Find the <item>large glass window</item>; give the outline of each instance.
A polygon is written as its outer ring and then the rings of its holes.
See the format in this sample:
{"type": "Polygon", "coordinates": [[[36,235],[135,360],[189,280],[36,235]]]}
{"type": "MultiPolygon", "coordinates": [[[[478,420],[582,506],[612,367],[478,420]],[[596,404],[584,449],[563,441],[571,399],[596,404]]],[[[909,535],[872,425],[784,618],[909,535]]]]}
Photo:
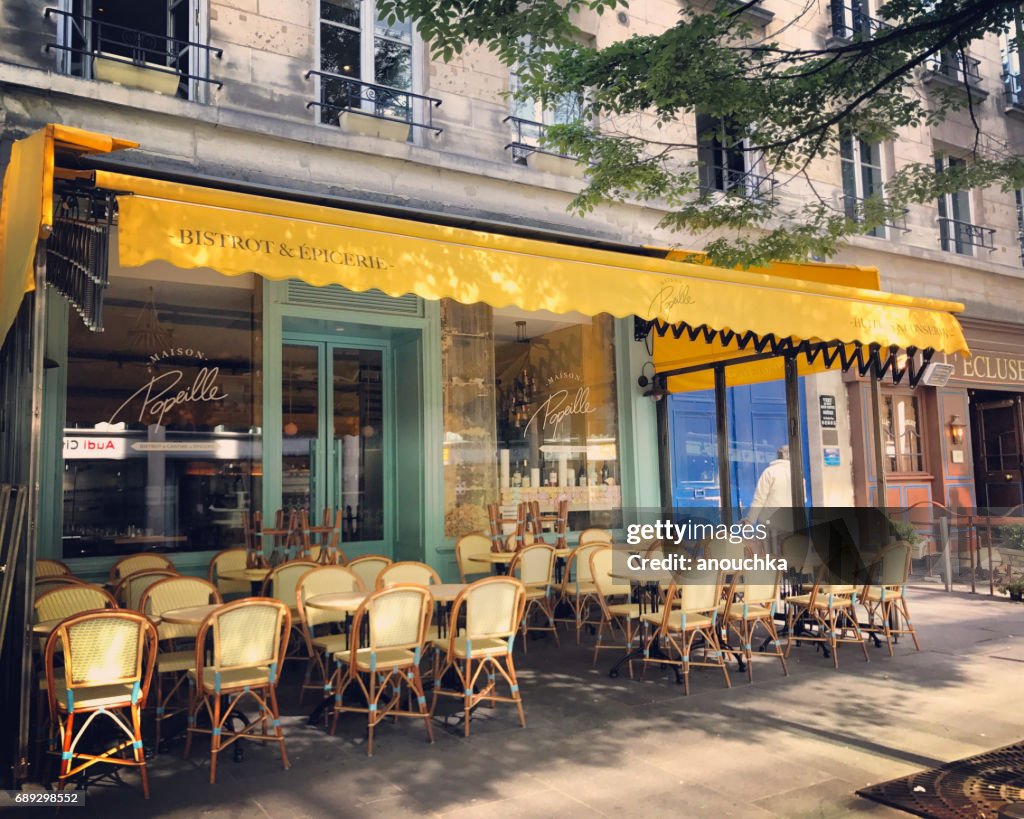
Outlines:
{"type": "Polygon", "coordinates": [[[569,499],[571,530],[592,526],[618,527],[622,524],[614,350],[614,322],[610,316],[558,315],[510,308],[494,310],[482,305],[464,306],[445,302],[442,310],[445,395],[446,534],[453,537],[486,527],[486,503],[495,501],[512,510],[520,501],[539,501],[542,511],[554,512],[560,499],[569,499]]]}
{"type": "Polygon", "coordinates": [[[920,472],[924,471],[924,461],[919,409],[917,396],[900,394],[884,395],[884,408],[883,425],[886,472],[897,473],[920,472]]]}
{"type": "Polygon", "coordinates": [[[69,323],[66,418],[63,443],[64,461],[63,556],[120,555],[151,548],[169,552],[214,550],[241,544],[241,512],[261,507],[261,370],[258,281],[253,277],[224,278],[210,274],[210,283],[171,281],[164,278],[112,278],[104,303],[105,333],[91,333],[73,316],[69,323]]]}
{"type": "MultiPolygon", "coordinates": [[[[943,250],[965,255],[972,255],[974,247],[978,240],[976,227],[971,223],[971,208],[970,193],[964,189],[940,196],[938,200],[938,208],[941,246],[943,250]]],[[[966,165],[965,160],[951,156],[936,154],[935,164],[938,171],[957,169],[966,165]]]]}
{"type": "Polygon", "coordinates": [[[379,116],[409,120],[411,114],[408,95],[389,93],[389,89],[412,91],[412,26],[407,21],[390,24],[379,18],[373,0],[320,0],[320,69],[330,76],[321,76],[321,118],[324,123],[338,124],[340,111],[354,109],[379,116]]]}

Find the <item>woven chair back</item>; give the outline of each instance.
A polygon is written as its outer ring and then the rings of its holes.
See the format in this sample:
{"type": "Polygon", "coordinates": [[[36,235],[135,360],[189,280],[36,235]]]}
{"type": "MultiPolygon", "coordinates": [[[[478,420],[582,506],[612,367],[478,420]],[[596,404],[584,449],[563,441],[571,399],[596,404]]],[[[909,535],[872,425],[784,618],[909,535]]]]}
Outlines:
{"type": "Polygon", "coordinates": [[[428,590],[422,586],[394,586],[387,589],[378,590],[367,599],[361,608],[365,616],[369,616],[369,648],[375,651],[385,649],[414,649],[423,645],[431,615],[432,599],[428,590]]]}
{"type": "Polygon", "coordinates": [[[769,606],[777,602],[782,579],[780,571],[773,569],[745,570],[740,577],[738,588],[743,594],[743,602],[752,605],[762,605],[769,606]]]}
{"type": "Polygon", "coordinates": [[[145,623],[124,613],[112,611],[87,616],[58,628],[58,639],[63,647],[65,679],[69,688],[130,683],[139,680],[141,676],[145,630],[145,623]]]}
{"type": "Polygon", "coordinates": [[[173,562],[165,556],[157,553],[140,553],[121,558],[112,566],[110,577],[112,582],[142,571],[153,570],[175,570],[173,562]]]}
{"type": "Polygon", "coordinates": [[[80,584],[53,589],[39,596],[36,600],[34,606],[37,621],[61,620],[83,612],[107,608],[117,608],[116,602],[113,597],[99,586],[80,584]]]}
{"type": "Polygon", "coordinates": [[[567,564],[566,571],[567,575],[575,569],[575,579],[577,583],[588,583],[593,582],[593,576],[591,570],[590,556],[598,550],[606,549],[608,545],[601,543],[593,543],[578,547],[570,554],[567,564]]]}
{"type": "Polygon", "coordinates": [[[62,576],[68,576],[72,575],[71,570],[61,561],[49,559],[37,559],[35,566],[35,577],[38,578],[62,576]]]}
{"type": "Polygon", "coordinates": [[[899,541],[889,546],[882,552],[878,574],[874,581],[878,585],[903,587],[906,583],[910,572],[912,553],[912,546],[904,541],[899,541]]]}
{"type": "Polygon", "coordinates": [[[513,569],[518,572],[519,578],[523,584],[530,585],[549,584],[553,582],[555,559],[555,552],[552,547],[544,544],[529,545],[520,550],[515,560],[513,569]]]}
{"type": "Polygon", "coordinates": [[[269,666],[280,668],[283,647],[282,624],[288,616],[288,609],[282,602],[265,598],[251,598],[230,604],[213,612],[208,621],[214,633],[214,646],[212,668],[214,673],[243,668],[269,666]]]}
{"type": "Polygon", "coordinates": [[[612,544],[612,534],[607,530],[595,528],[589,528],[580,532],[578,540],[578,546],[586,545],[594,543],[612,544]]]}
{"type": "Polygon", "coordinates": [[[305,601],[312,597],[323,594],[365,591],[362,581],[353,571],[346,567],[329,565],[312,569],[301,577],[297,584],[296,604],[301,620],[312,628],[323,623],[336,622],[345,618],[345,613],[305,606],[305,601]]]}
{"type": "Polygon", "coordinates": [[[506,639],[516,633],[524,606],[525,592],[523,584],[514,578],[506,577],[492,577],[478,581],[462,592],[466,613],[465,630],[464,635],[470,640],[489,638],[506,639]]]}
{"type": "MultiPolygon", "coordinates": [[[[676,587],[681,610],[687,613],[705,613],[716,609],[721,599],[724,577],[721,572],[710,570],[699,570],[695,569],[685,573],[676,587]]],[[[667,603],[665,608],[671,608],[671,604],[667,603]]]]}
{"type": "MultiPolygon", "coordinates": [[[[194,577],[176,576],[157,581],[146,588],[141,597],[139,609],[144,614],[159,615],[168,610],[221,603],[221,596],[217,588],[208,581],[194,577]]],[[[157,627],[159,640],[168,640],[195,636],[198,630],[198,625],[162,623],[157,627]]]]}
{"type": "Polygon", "coordinates": [[[602,600],[606,598],[618,595],[628,594],[630,590],[629,583],[612,577],[613,565],[613,550],[608,544],[602,548],[596,549],[590,554],[590,572],[599,596],[602,600]]]}
{"type": "Polygon", "coordinates": [[[36,599],[44,593],[53,589],[81,585],[89,585],[84,581],[69,575],[59,575],[40,578],[37,578],[34,585],[34,590],[36,599]]]}
{"type": "Polygon", "coordinates": [[[731,542],[727,539],[707,539],[700,546],[701,556],[706,559],[727,560],[742,560],[745,556],[745,543],[742,542],[736,543],[731,542]]]}
{"type": "Polygon", "coordinates": [[[310,560],[296,560],[280,564],[269,575],[265,584],[265,589],[269,596],[284,603],[289,607],[294,606],[296,598],[296,590],[299,580],[312,569],[316,568],[320,565],[310,560]]]}
{"type": "Polygon", "coordinates": [[[216,585],[222,595],[239,593],[248,594],[250,590],[250,583],[245,580],[234,580],[222,578],[221,573],[226,571],[245,570],[248,566],[249,554],[245,548],[234,548],[224,550],[218,553],[211,559],[208,569],[208,580],[216,585]]]}
{"type": "Polygon", "coordinates": [[[122,577],[114,591],[114,595],[121,607],[140,612],[140,605],[142,596],[149,587],[160,580],[179,576],[176,571],[164,569],[152,569],[141,571],[122,577]]]}
{"type": "Polygon", "coordinates": [[[456,560],[462,581],[466,582],[467,575],[480,574],[487,571],[487,565],[470,559],[474,556],[489,553],[492,545],[491,539],[485,533],[471,533],[458,539],[455,546],[456,560]]]}
{"type": "Polygon", "coordinates": [[[383,588],[390,585],[408,584],[428,586],[440,583],[440,577],[434,569],[425,563],[410,561],[405,561],[389,564],[378,575],[376,588],[383,588]]]}
{"type": "Polygon", "coordinates": [[[362,581],[366,590],[375,590],[379,573],[392,562],[389,558],[379,555],[365,555],[349,562],[348,566],[362,581]]]}

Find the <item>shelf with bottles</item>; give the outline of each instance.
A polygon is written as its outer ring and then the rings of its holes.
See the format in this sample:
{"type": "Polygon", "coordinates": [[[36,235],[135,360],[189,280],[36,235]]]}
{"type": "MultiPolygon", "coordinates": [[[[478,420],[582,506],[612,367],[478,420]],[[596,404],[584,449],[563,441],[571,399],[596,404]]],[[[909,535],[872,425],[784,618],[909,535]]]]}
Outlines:
{"type": "Polygon", "coordinates": [[[561,459],[542,455],[536,464],[528,457],[523,457],[524,453],[511,448],[509,460],[507,481],[502,481],[502,486],[506,485],[510,488],[526,488],[549,487],[559,488],[615,486],[619,483],[617,463],[608,460],[602,461],[595,460],[589,461],[580,457],[561,459]]]}

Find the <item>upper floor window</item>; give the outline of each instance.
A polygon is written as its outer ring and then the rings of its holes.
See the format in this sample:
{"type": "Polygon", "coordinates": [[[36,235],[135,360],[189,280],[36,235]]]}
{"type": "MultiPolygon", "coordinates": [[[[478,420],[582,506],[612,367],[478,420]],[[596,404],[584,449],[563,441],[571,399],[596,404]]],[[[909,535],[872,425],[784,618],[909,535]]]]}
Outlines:
{"type": "MultiPolygon", "coordinates": [[[[994,229],[972,223],[971,193],[965,189],[939,196],[938,203],[938,218],[941,246],[943,250],[965,255],[973,255],[975,248],[994,249],[993,240],[994,229]]],[[[938,171],[947,171],[965,167],[966,163],[963,159],[943,154],[935,154],[935,166],[938,171]]]]}
{"type": "Polygon", "coordinates": [[[220,57],[223,51],[211,47],[205,43],[205,3],[201,0],[70,0],[62,0],[56,8],[47,10],[47,17],[56,23],[56,40],[46,47],[56,54],[57,68],[61,73],[120,84],[193,100],[202,100],[208,83],[221,84],[210,78],[210,56],[220,57]]]}
{"type": "Polygon", "coordinates": [[[923,472],[925,467],[922,445],[922,433],[917,395],[897,393],[885,395],[882,424],[885,467],[887,473],[923,472]]]}
{"type": "Polygon", "coordinates": [[[830,29],[833,37],[845,40],[851,40],[857,37],[864,39],[872,36],[877,32],[888,28],[888,25],[871,15],[868,0],[830,0],[830,29]]]}
{"type": "MultiPolygon", "coordinates": [[[[871,144],[848,133],[841,136],[840,145],[841,170],[843,189],[844,211],[849,218],[856,220],[861,219],[863,202],[870,197],[882,195],[881,145],[871,144]]],[[[885,238],[887,230],[883,224],[869,230],[868,235],[885,238]]]]}
{"type": "Polygon", "coordinates": [[[1021,55],[1017,47],[1015,34],[1010,30],[1006,30],[1000,36],[1000,42],[1003,86],[1006,105],[1015,108],[1024,108],[1024,90],[1022,86],[1021,55]]]}
{"type": "Polygon", "coordinates": [[[413,87],[412,27],[410,22],[398,22],[392,25],[379,18],[374,0],[320,0],[320,74],[321,122],[338,124],[340,112],[350,110],[385,118],[411,121],[413,99],[409,93],[413,87]]]}
{"type": "Polygon", "coordinates": [[[743,135],[734,124],[708,114],[698,114],[696,120],[697,128],[700,189],[702,193],[720,192],[746,198],[771,198],[775,181],[771,175],[760,175],[754,172],[756,167],[743,135]]]}

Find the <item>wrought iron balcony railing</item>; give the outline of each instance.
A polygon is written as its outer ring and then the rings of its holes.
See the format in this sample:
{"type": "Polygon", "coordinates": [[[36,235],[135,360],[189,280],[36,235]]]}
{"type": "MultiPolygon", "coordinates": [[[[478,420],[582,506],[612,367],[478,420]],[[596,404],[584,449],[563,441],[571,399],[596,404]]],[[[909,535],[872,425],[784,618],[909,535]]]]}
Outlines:
{"type": "Polygon", "coordinates": [[[1017,215],[1018,233],[1017,231],[1018,242],[1020,250],[1020,256],[1022,264],[1024,264],[1024,205],[1017,205],[1016,211],[1017,215]]]}
{"type": "Polygon", "coordinates": [[[520,164],[526,164],[528,155],[539,153],[575,160],[574,156],[547,149],[545,145],[545,141],[548,125],[538,122],[510,115],[503,119],[502,123],[511,123],[513,135],[512,141],[505,145],[505,150],[510,150],[513,160],[520,164]]]}
{"type": "Polygon", "coordinates": [[[833,0],[830,4],[831,22],[831,32],[833,37],[845,40],[851,40],[858,36],[863,39],[867,39],[892,28],[889,24],[870,16],[861,7],[848,5],[841,0],[833,0]]]}
{"type": "MultiPolygon", "coordinates": [[[[93,17],[50,7],[44,10],[44,18],[58,17],[57,23],[63,30],[62,41],[46,43],[45,49],[79,56],[77,69],[70,72],[90,79],[95,77],[97,61],[124,64],[156,74],[174,75],[182,79],[213,84],[218,88],[224,86],[222,82],[196,70],[197,66],[207,65],[210,54],[219,59],[223,57],[223,49],[162,34],[135,29],[93,17]]],[[[184,95],[180,88],[179,95],[184,95]]]]}
{"type": "Polygon", "coordinates": [[[994,239],[995,229],[977,225],[946,217],[937,217],[940,229],[940,237],[943,250],[954,251],[962,254],[969,247],[975,247],[991,251],[995,250],[994,239]]]}
{"type": "Polygon", "coordinates": [[[433,123],[433,110],[443,104],[440,99],[422,95],[406,90],[367,82],[351,77],[323,71],[309,70],[304,76],[307,80],[316,76],[320,87],[320,99],[307,102],[307,109],[317,107],[321,112],[321,121],[328,124],[339,125],[341,113],[350,113],[371,118],[405,124],[412,127],[425,129],[440,135],[444,130],[433,123]]]}
{"type": "Polygon", "coordinates": [[[1007,106],[1017,108],[1024,109],[1024,86],[1022,86],[1022,78],[1019,73],[1009,72],[1003,73],[1003,81],[1005,101],[1007,106]]]}
{"type": "MultiPolygon", "coordinates": [[[[848,218],[858,223],[863,223],[864,217],[865,203],[867,199],[851,195],[842,195],[844,213],[848,218]]],[[[905,232],[911,231],[905,221],[910,209],[904,208],[899,216],[888,219],[878,227],[883,228],[889,228],[905,232]]]]}
{"type": "Polygon", "coordinates": [[[718,193],[760,201],[774,201],[776,179],[773,174],[761,175],[748,171],[742,171],[717,165],[705,165],[700,168],[700,192],[703,196],[718,193]]]}
{"type": "Polygon", "coordinates": [[[980,70],[980,60],[972,57],[966,57],[961,53],[942,52],[931,56],[926,60],[925,67],[928,74],[925,79],[937,77],[942,78],[958,86],[966,86],[972,89],[978,89],[982,81],[980,70]]]}

